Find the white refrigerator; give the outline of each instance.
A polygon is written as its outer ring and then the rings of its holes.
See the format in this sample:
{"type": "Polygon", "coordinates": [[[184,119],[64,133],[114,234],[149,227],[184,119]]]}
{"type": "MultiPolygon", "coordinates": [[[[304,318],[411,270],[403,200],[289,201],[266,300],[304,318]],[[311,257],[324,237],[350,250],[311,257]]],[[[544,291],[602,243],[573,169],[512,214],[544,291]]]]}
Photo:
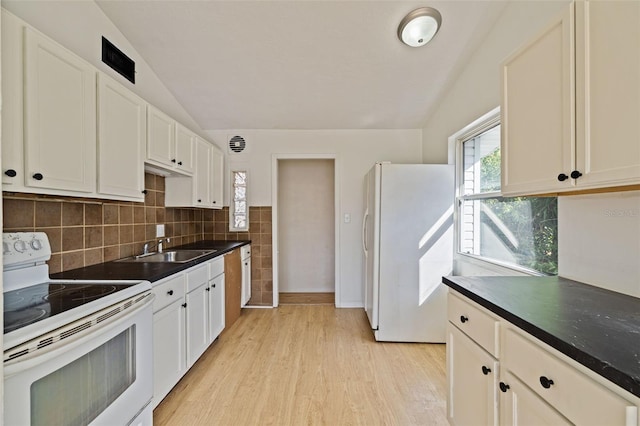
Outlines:
{"type": "Polygon", "coordinates": [[[377,341],[420,342],[444,343],[446,326],[446,290],[442,282],[442,276],[451,275],[453,259],[454,165],[376,163],[364,179],[365,209],[362,228],[362,240],[364,259],[365,309],[377,341]]]}

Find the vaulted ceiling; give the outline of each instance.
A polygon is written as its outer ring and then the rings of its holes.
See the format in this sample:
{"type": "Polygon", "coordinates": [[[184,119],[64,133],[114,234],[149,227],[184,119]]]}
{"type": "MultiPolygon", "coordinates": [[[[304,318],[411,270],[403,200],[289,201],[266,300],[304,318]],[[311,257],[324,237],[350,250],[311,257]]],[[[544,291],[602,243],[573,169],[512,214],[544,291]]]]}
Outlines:
{"type": "Polygon", "coordinates": [[[415,2],[393,1],[277,1],[97,0],[98,5],[135,47],[171,92],[203,129],[366,129],[421,128],[447,89],[489,31],[507,2],[500,0],[458,0],[415,2]],[[401,44],[396,35],[398,25],[405,14],[422,5],[437,8],[442,16],[442,27],[431,43],[418,49],[401,44]]]}

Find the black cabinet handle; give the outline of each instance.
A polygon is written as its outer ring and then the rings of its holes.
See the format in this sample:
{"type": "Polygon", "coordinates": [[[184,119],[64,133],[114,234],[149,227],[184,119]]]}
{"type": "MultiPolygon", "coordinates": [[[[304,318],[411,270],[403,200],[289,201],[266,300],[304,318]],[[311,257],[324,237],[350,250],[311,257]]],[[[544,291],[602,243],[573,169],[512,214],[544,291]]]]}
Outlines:
{"type": "Polygon", "coordinates": [[[484,375],[488,375],[492,370],[489,368],[485,366],[482,366],[482,372],[484,375]]]}
{"type": "Polygon", "coordinates": [[[204,290],[209,291],[210,291],[210,287],[208,287],[204,290]]]}
{"type": "Polygon", "coordinates": [[[178,165],[182,165],[183,164],[180,160],[178,163],[178,165]]]}
{"type": "Polygon", "coordinates": [[[562,182],[563,181],[567,180],[570,177],[563,173],[562,173],[558,175],[557,179],[562,182]]]}
{"type": "Polygon", "coordinates": [[[213,204],[216,204],[216,201],[213,201],[213,204]]]}
{"type": "Polygon", "coordinates": [[[172,163],[176,163],[177,160],[176,159],[172,159],[171,161],[172,163]]]}
{"type": "Polygon", "coordinates": [[[543,388],[548,389],[554,384],[554,381],[550,379],[545,376],[541,376],[539,380],[540,380],[540,384],[541,384],[543,388]]]}
{"type": "Polygon", "coordinates": [[[582,176],[582,173],[576,170],[575,170],[571,172],[571,178],[576,179],[577,179],[582,176]]]}
{"type": "Polygon", "coordinates": [[[181,305],[183,306],[181,307],[186,308],[187,307],[187,303],[185,303],[181,305]]]}
{"type": "Polygon", "coordinates": [[[216,284],[213,284],[213,288],[217,287],[216,286],[216,284]]]}
{"type": "Polygon", "coordinates": [[[500,382],[499,385],[500,390],[504,393],[506,393],[509,388],[510,390],[510,386],[504,383],[505,382],[500,382]]]}
{"type": "Polygon", "coordinates": [[[166,293],[170,296],[174,294],[174,291],[172,290],[170,290],[166,293]]]}
{"type": "Polygon", "coordinates": [[[43,179],[43,175],[40,173],[36,173],[32,175],[33,179],[37,180],[39,181],[43,179]]]}
{"type": "Polygon", "coordinates": [[[203,201],[200,199],[198,199],[197,202],[200,203],[203,201]]]}
{"type": "Polygon", "coordinates": [[[245,263],[245,266],[248,266],[248,263],[245,263]]]}
{"type": "Polygon", "coordinates": [[[7,175],[9,177],[14,177],[18,174],[17,173],[16,171],[12,169],[9,169],[5,171],[5,175],[7,175]]]}
{"type": "Polygon", "coordinates": [[[460,321],[463,323],[467,322],[469,320],[468,317],[467,317],[463,315],[461,316],[460,317],[460,321]]]}
{"type": "Polygon", "coordinates": [[[148,192],[149,191],[145,189],[141,191],[143,192],[142,193],[146,195],[148,192]]]}

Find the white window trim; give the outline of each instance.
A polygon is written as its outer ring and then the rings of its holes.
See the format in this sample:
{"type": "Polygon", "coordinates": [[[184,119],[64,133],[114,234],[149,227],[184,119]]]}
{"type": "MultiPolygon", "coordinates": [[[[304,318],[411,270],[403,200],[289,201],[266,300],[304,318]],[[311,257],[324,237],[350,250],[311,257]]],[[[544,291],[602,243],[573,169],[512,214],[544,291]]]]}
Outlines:
{"type": "Polygon", "coordinates": [[[230,186],[229,209],[229,232],[249,232],[249,180],[250,178],[248,170],[236,168],[230,171],[230,186]],[[246,195],[245,199],[246,203],[246,227],[234,227],[235,222],[234,218],[235,210],[234,196],[235,192],[235,184],[234,186],[235,178],[234,174],[237,172],[242,172],[246,174],[246,195]]]}
{"type": "Polygon", "coordinates": [[[503,196],[501,192],[491,192],[462,196],[462,189],[464,182],[464,172],[461,166],[463,157],[463,141],[468,140],[501,123],[500,107],[496,107],[449,137],[448,141],[449,155],[449,164],[455,164],[455,197],[454,220],[454,256],[461,258],[467,258],[473,263],[484,265],[483,267],[498,272],[503,269],[507,273],[511,271],[526,275],[541,276],[545,276],[546,274],[530,269],[516,265],[468,253],[465,253],[460,250],[460,208],[464,199],[469,200],[491,198],[503,196]]]}

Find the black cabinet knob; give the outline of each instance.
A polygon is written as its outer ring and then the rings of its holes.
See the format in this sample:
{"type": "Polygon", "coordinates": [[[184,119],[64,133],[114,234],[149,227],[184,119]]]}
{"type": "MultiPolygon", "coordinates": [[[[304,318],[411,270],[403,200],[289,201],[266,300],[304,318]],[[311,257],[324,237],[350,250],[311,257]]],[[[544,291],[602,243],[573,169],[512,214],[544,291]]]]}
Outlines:
{"type": "Polygon", "coordinates": [[[36,173],[32,175],[33,179],[37,180],[39,181],[43,179],[43,175],[40,173],[36,173]]]}
{"type": "Polygon", "coordinates": [[[213,288],[217,287],[216,286],[216,284],[213,284],[213,288]]]}
{"type": "Polygon", "coordinates": [[[488,375],[492,370],[489,368],[485,366],[482,366],[482,372],[484,375],[488,375]]]}
{"type": "Polygon", "coordinates": [[[505,382],[500,382],[499,385],[500,390],[504,393],[506,393],[509,388],[510,390],[510,386],[504,383],[505,382]]]}
{"type": "Polygon", "coordinates": [[[200,199],[198,199],[197,202],[200,203],[203,201],[200,199]]]}
{"type": "Polygon", "coordinates": [[[576,170],[575,170],[571,172],[571,178],[576,179],[577,179],[582,176],[582,173],[576,170]]]}
{"type": "Polygon", "coordinates": [[[174,291],[172,290],[170,290],[166,293],[170,296],[174,294],[174,291]]]}
{"type": "Polygon", "coordinates": [[[149,191],[145,189],[141,191],[143,192],[142,193],[146,195],[148,192],[149,191]]]}
{"type": "Polygon", "coordinates": [[[185,303],[181,305],[183,306],[181,307],[186,308],[187,307],[187,303],[185,303]]]}
{"type": "Polygon", "coordinates": [[[545,376],[541,376],[539,380],[540,380],[540,384],[541,384],[543,388],[548,389],[554,384],[554,381],[550,379],[545,376]]]}
{"type": "Polygon", "coordinates": [[[9,169],[5,171],[5,175],[7,175],[9,177],[14,177],[18,174],[17,173],[16,171],[12,169],[9,169]]]}
{"type": "Polygon", "coordinates": [[[461,316],[460,317],[460,321],[463,323],[467,322],[469,320],[468,317],[467,317],[463,315],[461,316]]]}
{"type": "Polygon", "coordinates": [[[176,159],[172,159],[171,161],[172,163],[176,163],[177,160],[176,159]]]}
{"type": "Polygon", "coordinates": [[[213,201],[213,204],[216,204],[216,201],[213,201]]]}
{"type": "Polygon", "coordinates": [[[210,287],[208,287],[204,290],[209,291],[210,291],[210,287]]]}
{"type": "Polygon", "coordinates": [[[562,182],[563,181],[567,180],[570,177],[563,173],[562,173],[558,175],[557,179],[562,182]]]}
{"type": "Polygon", "coordinates": [[[182,165],[183,164],[180,160],[178,163],[178,165],[182,165]]]}

